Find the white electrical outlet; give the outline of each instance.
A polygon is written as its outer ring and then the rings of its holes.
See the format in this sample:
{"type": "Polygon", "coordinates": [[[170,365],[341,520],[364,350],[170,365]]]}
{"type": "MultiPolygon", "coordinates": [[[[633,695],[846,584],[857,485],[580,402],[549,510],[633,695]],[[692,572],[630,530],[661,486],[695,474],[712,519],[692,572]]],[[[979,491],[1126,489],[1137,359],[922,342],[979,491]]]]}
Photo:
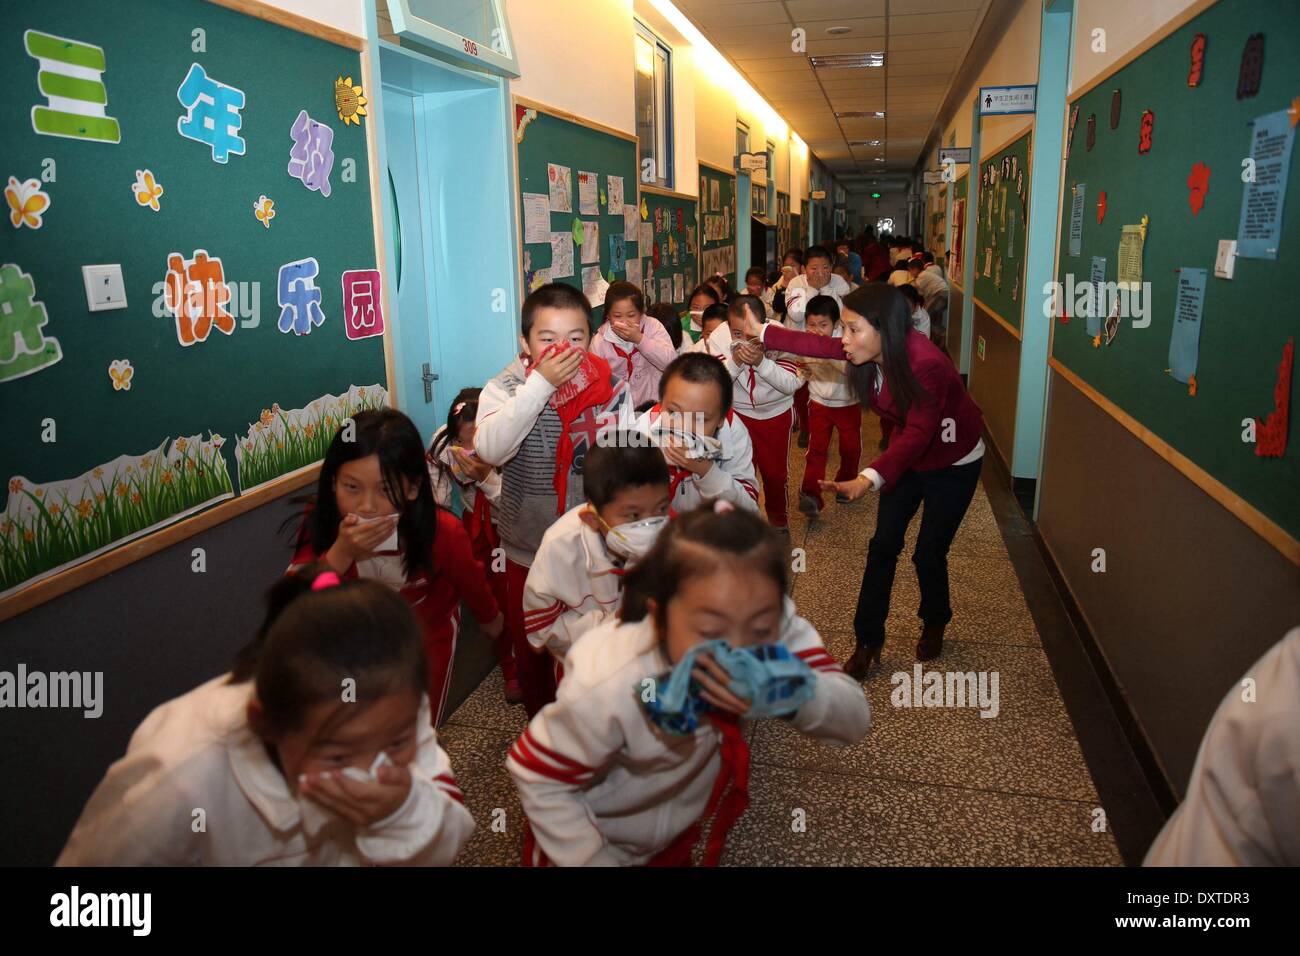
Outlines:
{"type": "Polygon", "coordinates": [[[82,267],[87,299],[88,310],[92,312],[127,308],[123,277],[120,264],[102,264],[100,265],[86,265],[82,267]]]}

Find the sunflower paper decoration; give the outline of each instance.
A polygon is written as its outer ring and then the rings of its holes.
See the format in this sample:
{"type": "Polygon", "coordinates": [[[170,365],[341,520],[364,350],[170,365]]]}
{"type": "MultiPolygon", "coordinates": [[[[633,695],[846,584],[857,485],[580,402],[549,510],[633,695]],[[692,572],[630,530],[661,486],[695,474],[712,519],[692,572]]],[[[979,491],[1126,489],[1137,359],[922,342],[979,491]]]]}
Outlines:
{"type": "Polygon", "coordinates": [[[274,201],[270,199],[263,194],[259,196],[259,200],[253,204],[254,212],[256,219],[269,229],[272,220],[275,216],[274,205],[274,201]]]}
{"type": "Polygon", "coordinates": [[[136,182],[132,184],[132,191],[135,199],[140,206],[145,206],[156,212],[160,210],[159,198],[164,194],[164,188],[156,180],[150,169],[135,170],[136,182]]]}
{"type": "Polygon", "coordinates": [[[361,85],[354,85],[351,77],[338,77],[335,86],[335,100],[339,118],[345,126],[349,123],[360,125],[359,117],[367,115],[366,105],[367,101],[361,85]]]}

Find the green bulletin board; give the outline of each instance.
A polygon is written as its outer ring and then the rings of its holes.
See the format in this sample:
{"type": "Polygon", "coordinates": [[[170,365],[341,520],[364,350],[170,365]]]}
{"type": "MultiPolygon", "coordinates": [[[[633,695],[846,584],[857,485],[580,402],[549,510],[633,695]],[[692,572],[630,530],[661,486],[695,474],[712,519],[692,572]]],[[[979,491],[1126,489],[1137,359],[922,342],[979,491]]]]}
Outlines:
{"type": "Polygon", "coordinates": [[[736,255],[736,227],[735,176],[700,163],[699,239],[700,243],[700,277],[705,277],[720,273],[728,276],[733,289],[738,287],[736,255]]]}
{"type": "MultiPolygon", "coordinates": [[[[0,522],[0,596],[319,461],[342,418],[387,397],[382,320],[364,330],[344,320],[344,271],[376,269],[366,117],[353,109],[362,77],[359,52],[326,40],[199,0],[139,0],[126,8],[97,0],[15,7],[0,34],[0,77],[8,94],[0,105],[8,201],[34,213],[0,224],[0,337],[0,400],[6,410],[0,464],[6,499],[0,522]],[[90,312],[83,265],[120,265],[125,307],[90,312]],[[280,331],[280,268],[293,264],[288,292],[290,331],[280,331]],[[340,121],[335,82],[350,78],[347,99],[352,122],[340,121]],[[298,142],[316,154],[294,177],[288,169],[298,142]],[[82,99],[81,111],[64,111],[54,93],[82,99]]],[[[77,571],[75,584],[103,573],[101,563],[77,571]]],[[[379,305],[382,283],[369,272],[371,303],[379,305]]]]}
{"type": "Polygon", "coordinates": [[[640,246],[647,304],[666,302],[680,312],[686,310],[686,298],[695,286],[698,274],[696,254],[696,201],[689,197],[642,190],[642,204],[645,215],[641,228],[644,232],[648,226],[653,238],[652,244],[640,246]]]}
{"type": "Polygon", "coordinates": [[[953,209],[949,235],[950,249],[954,256],[951,268],[949,282],[960,290],[964,276],[964,260],[965,250],[964,231],[966,227],[966,207],[970,174],[965,173],[953,183],[953,209]]]}
{"type": "Polygon", "coordinates": [[[977,170],[979,177],[974,294],[980,304],[1018,332],[1021,328],[1022,307],[1025,301],[1024,274],[1031,159],[1031,132],[1027,133],[984,159],[977,170]]]}
{"type": "Polygon", "coordinates": [[[1292,424],[1283,457],[1262,457],[1243,435],[1274,415],[1279,387],[1293,382],[1294,374],[1279,375],[1287,345],[1300,331],[1300,315],[1292,305],[1300,262],[1300,176],[1296,176],[1296,151],[1291,152],[1276,259],[1237,257],[1232,279],[1215,277],[1218,242],[1237,238],[1243,203],[1243,159],[1251,155],[1252,119],[1288,109],[1300,91],[1300,21],[1248,0],[1221,0],[1078,97],[1066,166],[1057,276],[1065,291],[1052,338],[1053,360],[1223,487],[1220,497],[1240,515],[1237,502],[1265,519],[1281,530],[1281,547],[1300,536],[1300,446],[1292,424]],[[1143,216],[1149,218],[1140,264],[1150,303],[1131,302],[1127,317],[1108,323],[1109,311],[1090,321],[1081,307],[1096,259],[1106,283],[1117,283],[1121,227],[1140,224],[1143,216]],[[1169,373],[1180,277],[1183,269],[1206,269],[1194,384],[1177,380],[1169,373]],[[1267,47],[1256,94],[1238,97],[1244,54],[1251,34],[1264,34],[1267,47]],[[1071,194],[1083,188],[1078,255],[1071,255],[1071,194]],[[1189,86],[1196,35],[1206,38],[1198,86],[1189,86]],[[1144,111],[1152,111],[1149,152],[1140,153],[1144,111]],[[1106,325],[1115,331],[1107,344],[1106,325]],[[1112,129],[1112,104],[1118,121],[1112,129]]]}
{"type": "MultiPolygon", "coordinates": [[[[540,105],[516,97],[515,117],[518,167],[521,196],[521,222],[525,294],[544,283],[557,280],[584,290],[593,301],[604,302],[596,284],[627,278],[626,262],[638,262],[637,139],[553,112],[540,105]],[[556,275],[553,248],[565,242],[572,253],[571,270],[567,262],[559,267],[570,275],[556,275]],[[540,228],[549,216],[549,241],[530,241],[529,221],[532,217],[540,228]],[[582,205],[583,176],[589,174],[591,202],[585,212],[582,205]],[[577,241],[579,227],[591,261],[583,262],[582,244],[577,241]],[[592,224],[598,230],[594,244],[589,237],[592,224]]],[[[603,307],[596,307],[596,323],[603,322],[603,307]]]]}

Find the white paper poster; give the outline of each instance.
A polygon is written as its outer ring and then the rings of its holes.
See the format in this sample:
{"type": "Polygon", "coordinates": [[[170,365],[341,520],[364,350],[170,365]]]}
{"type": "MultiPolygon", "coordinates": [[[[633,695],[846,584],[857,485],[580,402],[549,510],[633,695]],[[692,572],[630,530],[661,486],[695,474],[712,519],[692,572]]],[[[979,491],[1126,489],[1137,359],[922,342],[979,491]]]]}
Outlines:
{"type": "Polygon", "coordinates": [[[582,264],[599,263],[600,253],[600,223],[596,221],[584,221],[584,228],[581,255],[582,264]]]}
{"type": "Polygon", "coordinates": [[[607,195],[608,205],[607,212],[612,215],[619,215],[624,213],[624,184],[623,177],[607,175],[607,195]]]}
{"type": "Polygon", "coordinates": [[[552,164],[548,164],[549,208],[552,213],[572,213],[572,172],[569,167],[552,164]]]}
{"type": "Polygon", "coordinates": [[[552,280],[574,276],[574,257],[572,236],[570,232],[553,232],[549,236],[552,252],[550,271],[552,280]]]}
{"type": "Polygon", "coordinates": [[[550,203],[548,195],[544,194],[525,193],[523,197],[524,211],[524,243],[544,243],[550,241],[550,203]]]}
{"type": "Polygon", "coordinates": [[[633,242],[637,241],[640,223],[639,212],[635,204],[623,206],[624,224],[624,234],[628,242],[633,242]]]}
{"type": "Polygon", "coordinates": [[[673,277],[673,302],[680,302],[685,299],[684,278],[682,273],[675,273],[673,277]]]}
{"type": "Polygon", "coordinates": [[[593,308],[603,305],[605,293],[609,285],[600,272],[599,266],[590,266],[582,269],[582,281],[583,291],[593,308]]]}
{"type": "Polygon", "coordinates": [[[668,278],[662,278],[659,282],[659,301],[664,302],[672,302],[672,281],[668,278]]]}
{"type": "Polygon", "coordinates": [[[627,281],[640,287],[642,280],[641,259],[637,256],[633,256],[625,261],[626,282],[627,281]]]}
{"type": "Polygon", "coordinates": [[[643,255],[650,255],[654,242],[654,231],[652,222],[647,221],[639,223],[639,252],[643,255]]]}
{"type": "Polygon", "coordinates": [[[1080,182],[1073,188],[1072,193],[1069,234],[1069,256],[1075,256],[1080,255],[1086,185],[1080,182]]]}
{"type": "Polygon", "coordinates": [[[579,204],[579,215],[599,215],[598,198],[598,184],[599,176],[596,172],[579,171],[578,176],[579,204]]]}

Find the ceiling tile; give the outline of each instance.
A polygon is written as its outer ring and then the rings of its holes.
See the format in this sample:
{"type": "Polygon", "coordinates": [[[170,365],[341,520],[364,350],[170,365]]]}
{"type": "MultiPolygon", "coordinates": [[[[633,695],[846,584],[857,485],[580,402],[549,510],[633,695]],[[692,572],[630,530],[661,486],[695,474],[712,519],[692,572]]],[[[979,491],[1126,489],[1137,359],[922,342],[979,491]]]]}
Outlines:
{"type": "Polygon", "coordinates": [[[806,21],[834,20],[839,19],[845,20],[867,17],[883,17],[885,13],[886,0],[786,0],[785,6],[796,24],[806,21]]]}

